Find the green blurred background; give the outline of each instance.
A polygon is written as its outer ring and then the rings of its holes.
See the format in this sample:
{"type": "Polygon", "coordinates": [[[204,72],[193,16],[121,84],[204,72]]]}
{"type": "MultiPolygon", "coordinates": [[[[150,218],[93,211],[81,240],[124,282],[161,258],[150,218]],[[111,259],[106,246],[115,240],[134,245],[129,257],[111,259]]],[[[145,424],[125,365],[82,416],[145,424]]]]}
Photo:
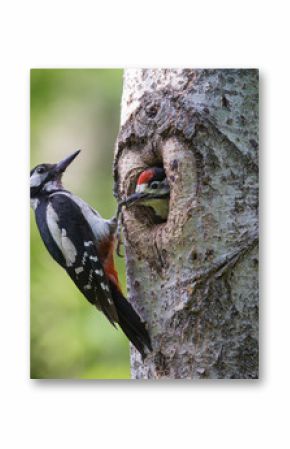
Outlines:
{"type": "MultiPolygon", "coordinates": [[[[112,174],[113,149],[119,126],[121,93],[122,93],[122,70],[110,69],[32,69],[31,74],[31,168],[42,162],[56,162],[80,147],[83,150],[64,177],[64,186],[85,200],[107,218],[114,214],[116,205],[112,192],[113,181],[112,174]]],[[[101,313],[88,303],[74,285],[63,269],[52,260],[42,242],[35,224],[34,213],[31,211],[31,378],[130,379],[128,341],[121,331],[114,329],[101,313]]],[[[125,269],[123,259],[116,258],[121,283],[125,292],[125,269]]]]}

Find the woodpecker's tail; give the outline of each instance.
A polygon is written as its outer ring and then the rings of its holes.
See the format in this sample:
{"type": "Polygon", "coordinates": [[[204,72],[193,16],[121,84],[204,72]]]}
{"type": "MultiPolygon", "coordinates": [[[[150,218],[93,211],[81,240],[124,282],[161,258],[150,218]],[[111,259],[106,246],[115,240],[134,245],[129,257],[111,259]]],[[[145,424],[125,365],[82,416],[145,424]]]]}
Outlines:
{"type": "Polygon", "coordinates": [[[146,346],[152,352],[152,348],[150,338],[145,326],[144,322],[142,322],[139,316],[135,311],[131,305],[124,297],[117,287],[110,281],[110,284],[112,295],[119,319],[119,323],[118,323],[125,334],[131,342],[141,354],[143,359],[146,357],[145,348],[146,346]]]}

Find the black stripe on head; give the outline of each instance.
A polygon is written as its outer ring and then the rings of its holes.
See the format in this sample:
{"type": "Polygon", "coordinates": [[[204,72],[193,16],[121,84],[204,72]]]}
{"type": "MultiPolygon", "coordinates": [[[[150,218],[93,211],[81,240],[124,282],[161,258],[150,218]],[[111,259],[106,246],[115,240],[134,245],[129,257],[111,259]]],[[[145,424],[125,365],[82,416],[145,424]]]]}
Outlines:
{"type": "Polygon", "coordinates": [[[40,170],[44,175],[44,173],[49,171],[55,164],[54,164],[42,163],[44,164],[40,164],[33,168],[30,172],[30,176],[32,176],[32,175],[35,171],[40,170]]]}

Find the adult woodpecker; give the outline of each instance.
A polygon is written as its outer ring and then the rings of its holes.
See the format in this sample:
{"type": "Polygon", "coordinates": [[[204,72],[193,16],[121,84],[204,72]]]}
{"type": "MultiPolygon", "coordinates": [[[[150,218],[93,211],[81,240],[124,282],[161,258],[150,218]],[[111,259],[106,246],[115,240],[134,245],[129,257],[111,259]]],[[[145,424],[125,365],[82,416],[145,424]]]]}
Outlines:
{"type": "Polygon", "coordinates": [[[30,175],[30,192],[31,204],[35,212],[36,222],[42,239],[51,256],[64,268],[73,281],[89,302],[101,310],[112,324],[118,323],[122,330],[144,358],[146,354],[146,347],[152,351],[150,339],[144,323],[123,295],[119,283],[113,259],[114,243],[118,220],[117,216],[109,220],[103,219],[100,214],[81,199],[65,189],[62,184],[62,175],[81,150],[75,152],[57,164],[41,164],[32,169],[30,175]]]}
{"type": "Polygon", "coordinates": [[[169,208],[170,189],[164,169],[159,167],[152,167],[143,171],[139,176],[136,183],[135,192],[124,200],[120,202],[120,206],[130,207],[135,206],[144,206],[152,208],[154,212],[156,222],[163,222],[167,219],[169,208]]]}

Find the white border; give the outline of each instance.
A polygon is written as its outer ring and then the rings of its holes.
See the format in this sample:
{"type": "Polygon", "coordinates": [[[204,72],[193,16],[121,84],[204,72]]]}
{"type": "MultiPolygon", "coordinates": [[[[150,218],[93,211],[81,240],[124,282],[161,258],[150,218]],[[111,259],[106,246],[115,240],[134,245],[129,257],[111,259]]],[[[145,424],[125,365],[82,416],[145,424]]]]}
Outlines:
{"type": "Polygon", "coordinates": [[[2,285],[0,322],[1,360],[1,400],[2,416],[1,447],[57,448],[62,447],[139,447],[199,447],[244,448],[269,446],[286,447],[288,438],[289,366],[289,330],[290,303],[288,282],[289,272],[289,153],[289,14],[286,8],[287,3],[279,0],[271,8],[267,2],[204,1],[199,3],[182,0],[163,2],[108,1],[101,7],[94,1],[70,2],[53,0],[47,3],[34,1],[6,3],[1,12],[1,174],[1,263],[2,285]],[[259,67],[261,76],[261,197],[262,259],[261,282],[261,381],[173,382],[167,383],[83,381],[30,381],[28,367],[29,292],[28,265],[28,191],[26,184],[28,170],[29,124],[29,67],[120,67],[124,66],[259,67]]]}

